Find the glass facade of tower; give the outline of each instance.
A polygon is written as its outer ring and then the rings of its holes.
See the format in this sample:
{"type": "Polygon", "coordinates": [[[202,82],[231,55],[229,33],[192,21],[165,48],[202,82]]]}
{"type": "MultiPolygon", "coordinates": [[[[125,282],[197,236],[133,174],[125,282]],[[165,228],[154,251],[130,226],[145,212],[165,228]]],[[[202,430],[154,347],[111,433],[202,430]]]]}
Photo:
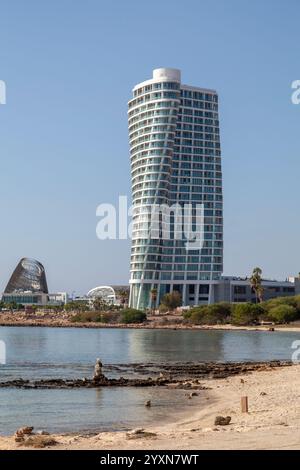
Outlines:
{"type": "MultiPolygon", "coordinates": [[[[218,109],[218,94],[214,91],[181,84],[180,71],[173,69],[156,69],[153,73],[153,78],[136,86],[133,91],[133,99],[129,101],[129,129],[131,164],[133,210],[130,293],[130,306],[137,308],[146,308],[160,303],[164,294],[176,290],[180,292],[183,305],[194,305],[212,302],[214,298],[214,288],[221,276],[223,268],[223,214],[221,158],[218,109]],[[201,222],[203,241],[200,249],[186,249],[186,239],[177,239],[175,234],[177,230],[172,213],[170,221],[170,235],[168,239],[161,237],[152,238],[149,232],[149,213],[152,207],[157,204],[171,206],[175,204],[182,206],[189,204],[193,211],[197,205],[202,204],[203,210],[201,222]]],[[[195,222],[196,214],[192,211],[195,222]]]]}

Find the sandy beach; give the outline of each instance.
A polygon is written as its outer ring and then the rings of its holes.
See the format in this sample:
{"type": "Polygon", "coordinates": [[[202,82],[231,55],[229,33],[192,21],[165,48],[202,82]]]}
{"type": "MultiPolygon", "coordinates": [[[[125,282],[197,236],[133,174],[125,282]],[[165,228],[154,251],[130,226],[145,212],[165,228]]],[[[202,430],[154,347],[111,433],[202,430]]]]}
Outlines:
{"type": "MultiPolygon", "coordinates": [[[[300,364],[271,370],[230,377],[226,379],[202,380],[202,384],[211,389],[201,392],[201,397],[194,396],[195,405],[184,418],[176,421],[176,414],[174,414],[174,422],[170,424],[161,423],[155,426],[144,428],[149,435],[137,434],[128,436],[126,432],[103,432],[96,435],[87,436],[81,435],[58,435],[52,436],[57,443],[53,446],[45,448],[61,450],[95,449],[100,450],[151,449],[155,450],[164,449],[170,450],[181,449],[193,450],[212,449],[300,449],[300,364]],[[226,416],[231,416],[231,423],[227,426],[214,426],[214,420],[217,415],[226,416]],[[249,399],[249,413],[242,413],[240,407],[240,397],[246,395],[249,399]],[[204,396],[206,405],[202,406],[204,396]],[[199,400],[199,409],[196,407],[199,400]]],[[[27,449],[23,445],[15,442],[13,437],[0,437],[0,450],[27,449]]]]}

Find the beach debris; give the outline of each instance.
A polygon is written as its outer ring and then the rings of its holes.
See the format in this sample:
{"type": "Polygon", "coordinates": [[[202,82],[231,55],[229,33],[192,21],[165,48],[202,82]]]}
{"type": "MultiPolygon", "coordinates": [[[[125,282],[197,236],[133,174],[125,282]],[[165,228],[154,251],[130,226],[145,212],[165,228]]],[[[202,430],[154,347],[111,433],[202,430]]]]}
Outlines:
{"type": "Polygon", "coordinates": [[[215,426],[225,426],[229,425],[231,421],[231,417],[229,416],[225,417],[221,416],[217,416],[215,419],[215,423],[214,421],[215,426]]]}
{"type": "Polygon", "coordinates": [[[270,327],[268,331],[271,332],[275,332],[275,328],[273,327],[271,327],[271,329],[270,327]]]}
{"type": "Polygon", "coordinates": [[[18,429],[15,434],[15,436],[20,437],[24,437],[24,435],[28,435],[32,434],[34,427],[28,426],[27,427],[23,427],[18,429]]]}
{"type": "Polygon", "coordinates": [[[186,394],[186,397],[187,395],[189,399],[193,399],[191,398],[199,395],[198,394],[197,392],[191,392],[190,394],[186,394]]]}
{"type": "Polygon", "coordinates": [[[38,435],[46,435],[46,436],[50,435],[50,433],[46,431],[42,430],[39,430],[35,433],[38,435]]]}
{"type": "Polygon", "coordinates": [[[21,445],[26,446],[31,446],[35,448],[42,448],[48,446],[56,445],[56,441],[45,431],[38,431],[38,434],[33,434],[34,427],[28,427],[19,428],[16,432],[14,436],[14,440],[21,445]]]}
{"type": "Polygon", "coordinates": [[[151,400],[147,400],[145,403],[145,407],[151,407],[152,403],[151,405],[151,400]]]}
{"type": "Polygon", "coordinates": [[[241,396],[241,412],[244,413],[248,413],[248,398],[247,396],[243,396],[242,398],[241,396]]]}
{"type": "Polygon", "coordinates": [[[22,444],[22,445],[27,447],[42,448],[50,446],[53,446],[57,444],[57,442],[54,438],[50,436],[36,435],[29,435],[27,439],[26,438],[22,444]]]}
{"type": "Polygon", "coordinates": [[[260,394],[260,396],[266,396],[267,394],[267,393],[262,391],[260,394]]]}
{"type": "Polygon", "coordinates": [[[240,379],[240,383],[243,384],[245,383],[245,380],[244,379],[240,379]]]}
{"type": "Polygon", "coordinates": [[[183,381],[183,387],[184,385],[185,389],[187,389],[191,388],[191,383],[189,381],[185,381],[184,383],[183,381]]]}
{"type": "Polygon", "coordinates": [[[214,429],[210,427],[206,427],[208,428],[204,428],[203,427],[202,432],[205,433],[213,432],[214,429]]]}
{"type": "Polygon", "coordinates": [[[160,372],[158,377],[157,380],[167,380],[171,381],[172,379],[172,377],[170,373],[166,372],[160,372]]]}
{"type": "Polygon", "coordinates": [[[152,438],[157,436],[157,434],[155,433],[146,431],[142,428],[137,428],[139,429],[135,429],[126,433],[126,437],[127,439],[131,439],[146,438],[152,438]]]}
{"type": "Polygon", "coordinates": [[[137,428],[135,429],[134,429],[128,432],[127,434],[133,435],[140,434],[144,433],[145,432],[144,428],[137,428]]]}

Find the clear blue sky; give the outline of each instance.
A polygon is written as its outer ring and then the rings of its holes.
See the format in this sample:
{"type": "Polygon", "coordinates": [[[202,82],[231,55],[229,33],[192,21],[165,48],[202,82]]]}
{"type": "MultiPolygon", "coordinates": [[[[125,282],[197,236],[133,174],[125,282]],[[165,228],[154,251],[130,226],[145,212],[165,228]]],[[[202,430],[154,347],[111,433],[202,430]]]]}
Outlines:
{"type": "Polygon", "coordinates": [[[135,84],[151,77],[152,69],[162,66],[181,68],[184,83],[218,89],[220,97],[225,213],[225,273],[245,275],[256,265],[262,266],[265,276],[281,278],[300,271],[299,237],[300,107],[291,104],[291,82],[299,78],[300,0],[154,0],[150,1],[54,0],[2,0],[0,4],[0,79],[7,83],[7,106],[0,106],[0,152],[1,160],[0,211],[1,219],[0,242],[0,291],[4,288],[11,271],[22,256],[34,257],[43,262],[47,270],[50,291],[64,290],[82,293],[98,284],[123,283],[128,281],[130,241],[99,241],[96,237],[96,206],[102,202],[116,202],[119,194],[130,194],[130,174],[127,129],[127,101],[135,84]]]}

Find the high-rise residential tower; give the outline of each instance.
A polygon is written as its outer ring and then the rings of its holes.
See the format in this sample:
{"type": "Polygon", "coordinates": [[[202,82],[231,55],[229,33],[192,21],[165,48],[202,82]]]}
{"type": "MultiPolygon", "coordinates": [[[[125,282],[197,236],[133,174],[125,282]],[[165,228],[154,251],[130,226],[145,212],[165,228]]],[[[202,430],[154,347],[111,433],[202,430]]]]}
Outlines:
{"type": "Polygon", "coordinates": [[[221,156],[219,131],[218,98],[216,91],[182,84],[180,70],[168,68],[160,68],[153,71],[153,78],[135,86],[128,110],[131,165],[133,212],[130,291],[130,306],[137,308],[145,308],[158,305],[165,294],[176,290],[180,292],[183,305],[194,305],[213,302],[223,268],[223,214],[221,156]],[[155,237],[149,229],[149,214],[157,205],[165,207],[182,207],[182,218],[178,218],[176,211],[171,210],[168,225],[170,236],[162,236],[165,220],[160,214],[160,228],[155,237]],[[184,207],[190,207],[191,229],[201,226],[202,240],[201,245],[191,244],[187,249],[187,236],[184,230],[184,207]],[[178,236],[178,226],[183,229],[183,237],[178,236]],[[199,214],[197,207],[201,207],[201,218],[199,214]]]}

